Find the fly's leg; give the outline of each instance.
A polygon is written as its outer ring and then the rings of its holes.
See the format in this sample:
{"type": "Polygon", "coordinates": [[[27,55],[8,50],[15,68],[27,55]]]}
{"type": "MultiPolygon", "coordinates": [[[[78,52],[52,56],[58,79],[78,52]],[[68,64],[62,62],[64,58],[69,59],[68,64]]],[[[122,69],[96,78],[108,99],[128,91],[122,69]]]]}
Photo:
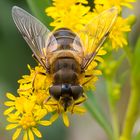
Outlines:
{"type": "Polygon", "coordinates": [[[35,79],[38,74],[45,75],[47,75],[45,73],[41,72],[36,72],[31,82],[32,83],[32,87],[27,89],[18,89],[17,92],[25,92],[31,90],[32,90],[33,93],[35,89],[35,88],[34,84],[35,86],[35,79]]]}
{"type": "Polygon", "coordinates": [[[43,104],[45,104],[53,97],[50,96],[44,100],[43,104]]]}
{"type": "Polygon", "coordinates": [[[48,60],[46,58],[42,58],[40,57],[39,61],[33,53],[32,56],[38,64],[39,62],[43,68],[46,69],[47,74],[48,73],[50,73],[50,68],[46,60],[48,60]],[[44,61],[45,61],[45,62],[44,63],[44,61]]]}
{"type": "Polygon", "coordinates": [[[34,54],[32,54],[32,56],[35,60],[38,64],[38,60],[34,54]]]}
{"type": "Polygon", "coordinates": [[[74,111],[74,108],[75,106],[80,104],[84,102],[85,100],[86,102],[87,97],[84,93],[82,96],[82,99],[77,101],[75,101],[75,102],[72,106],[71,112],[73,115],[74,111]]]}
{"type": "Polygon", "coordinates": [[[32,80],[32,90],[34,93],[35,87],[35,81],[36,77],[38,74],[46,76],[46,74],[42,72],[36,72],[32,80]]]}
{"type": "Polygon", "coordinates": [[[84,76],[90,78],[82,84],[82,86],[86,84],[94,78],[94,75],[88,75],[84,76]]]}
{"type": "MultiPolygon", "coordinates": [[[[50,96],[45,100],[44,100],[43,104],[52,105],[50,106],[54,106],[58,109],[56,109],[59,114],[61,113],[61,111],[59,103],[53,102],[49,102],[51,98],[52,100],[52,96],[50,96]]],[[[59,102],[58,100],[57,102],[59,102]]]]}

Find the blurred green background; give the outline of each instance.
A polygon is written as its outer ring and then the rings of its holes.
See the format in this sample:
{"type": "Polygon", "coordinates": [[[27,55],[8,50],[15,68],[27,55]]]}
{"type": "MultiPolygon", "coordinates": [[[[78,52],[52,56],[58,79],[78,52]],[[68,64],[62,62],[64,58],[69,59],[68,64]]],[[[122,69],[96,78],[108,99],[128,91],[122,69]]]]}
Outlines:
{"type": "MultiPolygon", "coordinates": [[[[34,11],[34,9],[29,9],[28,4],[33,4],[28,1],[29,3],[25,1],[13,0],[0,0],[0,140],[10,140],[12,135],[12,131],[5,131],[5,127],[7,123],[5,117],[3,116],[3,112],[5,108],[3,104],[6,100],[5,93],[7,92],[11,92],[16,94],[16,90],[18,87],[17,80],[21,78],[21,76],[28,73],[27,64],[29,64],[33,67],[37,64],[32,57],[32,53],[26,43],[23,39],[21,35],[18,31],[12,19],[11,14],[11,10],[12,6],[16,5],[25,9],[29,12],[34,11]]],[[[41,127],[43,134],[42,140],[56,140],[54,139],[61,140],[86,140],[84,139],[91,140],[107,140],[103,130],[96,123],[87,113],[81,117],[77,116],[71,116],[71,124],[69,128],[66,128],[63,124],[62,120],[60,119],[55,123],[51,126],[47,128],[45,127],[41,127]]],[[[97,85],[97,98],[102,99],[102,106],[107,110],[106,100],[105,98],[103,82],[100,80],[97,85]]],[[[133,44],[139,35],[140,31],[140,24],[139,19],[136,24],[133,28],[133,31],[130,36],[131,43],[133,44]]],[[[39,12],[33,13],[41,19],[45,19],[41,22],[45,22],[48,26],[51,19],[46,16],[41,17],[39,12]]],[[[135,9],[134,10],[136,15],[139,17],[140,13],[138,10],[140,3],[139,1],[134,5],[135,9]]],[[[124,95],[124,96],[119,106],[121,106],[123,111],[124,102],[127,102],[128,95],[124,95]]],[[[46,4],[42,4],[42,9],[51,4],[48,0],[46,4]]],[[[126,10],[124,14],[126,15],[132,12],[126,10]]],[[[127,84],[126,90],[129,88],[127,84]]],[[[124,114],[120,114],[120,118],[124,114]]],[[[41,0],[42,3],[46,0],[41,0]]],[[[37,0],[35,1],[41,1],[37,0]]]]}

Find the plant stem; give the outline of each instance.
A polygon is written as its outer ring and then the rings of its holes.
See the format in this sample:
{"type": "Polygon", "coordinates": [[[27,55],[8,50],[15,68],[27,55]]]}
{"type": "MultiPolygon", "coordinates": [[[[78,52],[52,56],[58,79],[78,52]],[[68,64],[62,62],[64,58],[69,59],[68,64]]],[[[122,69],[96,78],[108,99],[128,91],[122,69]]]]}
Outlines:
{"type": "Polygon", "coordinates": [[[114,137],[113,140],[118,140],[119,136],[119,131],[118,122],[117,113],[116,106],[114,105],[116,105],[113,100],[112,96],[113,92],[113,83],[111,79],[110,78],[105,80],[107,80],[107,85],[108,95],[108,99],[110,111],[112,121],[111,119],[112,122],[113,134],[114,137]]]}
{"type": "Polygon", "coordinates": [[[124,124],[121,138],[123,139],[130,140],[131,140],[131,136],[133,128],[135,122],[139,112],[140,96],[140,87],[138,82],[132,77],[131,87],[132,87],[131,91],[130,100],[128,104],[128,106],[126,116],[124,120],[124,124]]]}

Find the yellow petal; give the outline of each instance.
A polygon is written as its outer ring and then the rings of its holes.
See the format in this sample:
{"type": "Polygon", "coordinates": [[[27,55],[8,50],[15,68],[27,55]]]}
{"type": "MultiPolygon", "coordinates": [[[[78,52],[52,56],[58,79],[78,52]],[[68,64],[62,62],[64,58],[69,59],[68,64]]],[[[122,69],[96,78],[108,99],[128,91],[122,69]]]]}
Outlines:
{"type": "Polygon", "coordinates": [[[104,62],[104,59],[98,56],[96,56],[95,59],[96,60],[102,63],[104,62]]]}
{"type": "Polygon", "coordinates": [[[12,112],[15,108],[16,107],[12,107],[8,108],[8,109],[4,111],[4,115],[7,115],[12,112]]]}
{"type": "Polygon", "coordinates": [[[24,103],[24,108],[25,112],[31,112],[35,104],[35,103],[28,100],[27,99],[25,105],[24,103]]]}
{"type": "Polygon", "coordinates": [[[28,64],[27,63],[27,67],[31,72],[32,69],[30,65],[28,64]]]}
{"type": "Polygon", "coordinates": [[[15,111],[15,114],[10,114],[8,116],[7,121],[12,122],[10,123],[15,123],[19,122],[20,116],[18,114],[17,116],[15,111]]]}
{"type": "Polygon", "coordinates": [[[3,104],[6,106],[11,106],[15,105],[15,102],[11,101],[7,101],[3,104]]]}
{"type": "Polygon", "coordinates": [[[15,123],[19,122],[19,120],[18,120],[15,118],[16,119],[8,117],[7,120],[8,122],[15,123]]]}
{"type": "Polygon", "coordinates": [[[32,130],[37,137],[41,138],[42,136],[42,135],[38,129],[34,127],[33,126],[32,130]]]}
{"type": "Polygon", "coordinates": [[[18,124],[10,124],[6,126],[6,130],[10,130],[15,128],[20,125],[18,124]]]}
{"type": "Polygon", "coordinates": [[[52,124],[51,121],[39,121],[39,124],[46,126],[48,126],[52,124]]]}
{"type": "Polygon", "coordinates": [[[34,140],[34,136],[31,130],[29,128],[29,140],[34,140]]]}
{"type": "Polygon", "coordinates": [[[12,100],[15,100],[16,98],[13,94],[9,93],[6,94],[7,98],[8,98],[12,100]]]}
{"type": "Polygon", "coordinates": [[[82,114],[86,112],[86,109],[84,107],[76,106],[75,105],[73,113],[74,112],[75,113],[82,114]]]}
{"type": "Polygon", "coordinates": [[[107,52],[106,51],[102,49],[103,50],[98,50],[100,51],[96,54],[99,55],[105,55],[107,52]]]}
{"type": "Polygon", "coordinates": [[[59,114],[57,113],[53,115],[50,119],[50,120],[53,124],[54,120],[55,122],[56,120],[59,116],[59,114]]]}
{"type": "Polygon", "coordinates": [[[27,131],[25,131],[23,136],[23,140],[28,140],[28,138],[27,131]]]}
{"type": "Polygon", "coordinates": [[[94,75],[101,75],[103,73],[99,70],[93,70],[94,75]]]}
{"type": "Polygon", "coordinates": [[[21,128],[17,128],[17,129],[13,135],[12,140],[16,140],[19,136],[21,132],[22,129],[21,128]]]}
{"type": "Polygon", "coordinates": [[[63,113],[62,115],[63,121],[65,125],[65,126],[69,127],[69,121],[68,117],[66,113],[63,113]]]}

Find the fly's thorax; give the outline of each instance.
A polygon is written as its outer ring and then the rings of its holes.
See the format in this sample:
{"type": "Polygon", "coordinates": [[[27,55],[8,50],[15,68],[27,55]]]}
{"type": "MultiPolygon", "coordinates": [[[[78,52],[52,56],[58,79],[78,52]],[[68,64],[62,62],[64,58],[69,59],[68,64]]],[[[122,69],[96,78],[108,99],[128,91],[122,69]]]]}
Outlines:
{"type": "Polygon", "coordinates": [[[49,65],[52,65],[57,59],[62,58],[69,57],[75,59],[80,65],[82,62],[82,60],[84,56],[83,50],[80,40],[76,35],[75,33],[74,33],[70,30],[66,28],[61,28],[53,32],[52,37],[51,35],[48,42],[49,42],[47,49],[45,53],[47,53],[47,58],[49,65]],[[55,41],[54,39],[55,36],[55,41]]]}
{"type": "Polygon", "coordinates": [[[54,79],[54,83],[57,84],[67,83],[74,84],[78,84],[78,76],[80,72],[81,68],[80,70],[80,66],[75,60],[75,59],[68,57],[64,57],[66,58],[60,58],[58,59],[52,64],[51,68],[51,72],[53,75],[54,79]]]}
{"type": "Polygon", "coordinates": [[[60,51],[53,52],[48,54],[47,57],[48,61],[49,60],[48,64],[49,62],[49,65],[53,65],[53,64],[57,59],[70,58],[75,59],[75,60],[78,64],[79,65],[82,63],[83,59],[83,54],[77,53],[75,51],[67,50],[58,50],[60,51]]]}

